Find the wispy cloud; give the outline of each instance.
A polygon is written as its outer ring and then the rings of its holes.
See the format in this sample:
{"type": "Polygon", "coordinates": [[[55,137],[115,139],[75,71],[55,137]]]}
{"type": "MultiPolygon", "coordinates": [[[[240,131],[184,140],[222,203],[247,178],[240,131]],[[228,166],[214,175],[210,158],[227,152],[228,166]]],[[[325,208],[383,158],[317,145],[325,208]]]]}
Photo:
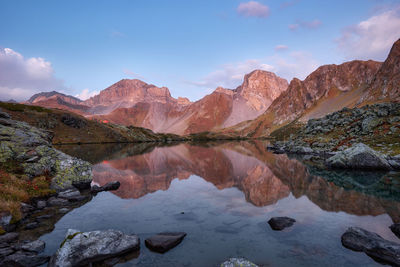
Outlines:
{"type": "Polygon", "coordinates": [[[288,50],[288,46],[286,45],[281,44],[276,46],[275,46],[274,50],[278,52],[283,51],[284,51],[288,50]]]}
{"type": "Polygon", "coordinates": [[[0,99],[4,100],[13,99],[20,101],[25,100],[34,94],[45,91],[57,90],[62,91],[65,89],[64,82],[61,80],[56,78],[51,63],[40,57],[25,58],[19,53],[9,48],[0,49],[0,99]]]}
{"type": "Polygon", "coordinates": [[[293,0],[291,1],[287,1],[283,2],[280,6],[281,9],[284,9],[292,6],[299,2],[299,0],[293,0]]]}
{"type": "Polygon", "coordinates": [[[222,65],[219,69],[206,75],[204,78],[199,81],[186,81],[186,83],[191,85],[205,88],[209,89],[213,89],[219,86],[227,88],[235,88],[240,85],[243,80],[244,75],[254,70],[259,69],[269,71],[273,71],[273,66],[263,63],[259,60],[255,59],[251,59],[243,62],[239,62],[226,64],[222,65]]]}
{"type": "Polygon", "coordinates": [[[123,72],[123,73],[131,78],[144,80],[145,78],[142,76],[128,69],[124,69],[123,72]]]}
{"type": "Polygon", "coordinates": [[[74,96],[82,100],[85,100],[98,94],[100,92],[98,91],[91,91],[87,88],[85,88],[82,92],[74,96]]]}
{"type": "Polygon", "coordinates": [[[117,38],[121,38],[126,36],[125,34],[119,31],[113,30],[113,32],[112,30],[110,34],[111,36],[112,37],[117,38]]]}
{"type": "Polygon", "coordinates": [[[302,20],[297,21],[295,24],[291,24],[287,27],[292,31],[295,31],[301,28],[311,29],[315,29],[322,25],[322,23],[319,19],[315,19],[311,21],[300,21],[302,20]]]}
{"type": "Polygon", "coordinates": [[[240,3],[237,9],[238,14],[242,16],[249,17],[253,17],[264,18],[268,17],[270,12],[269,7],[256,1],[248,1],[250,2],[240,3]]]}
{"type": "Polygon", "coordinates": [[[356,24],[343,29],[342,34],[336,41],[339,49],[348,59],[367,59],[384,60],[393,44],[400,36],[400,5],[390,10],[382,11],[379,13],[374,15],[367,19],[356,24]]]}

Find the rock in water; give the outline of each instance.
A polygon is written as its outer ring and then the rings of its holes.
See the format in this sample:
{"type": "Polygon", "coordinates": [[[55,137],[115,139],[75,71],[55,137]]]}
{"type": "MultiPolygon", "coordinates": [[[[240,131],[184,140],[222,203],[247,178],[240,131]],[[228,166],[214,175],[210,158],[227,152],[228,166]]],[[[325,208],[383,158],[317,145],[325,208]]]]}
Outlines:
{"type": "Polygon", "coordinates": [[[400,238],[400,223],[396,223],[394,224],[393,224],[389,227],[394,234],[399,238],[400,238]]]}
{"type": "Polygon", "coordinates": [[[6,257],[4,259],[1,263],[1,266],[6,267],[14,267],[18,266],[27,267],[39,266],[49,261],[49,256],[41,255],[36,255],[35,253],[18,251],[17,252],[6,257]]]}
{"type": "Polygon", "coordinates": [[[140,249],[140,241],[137,235],[127,235],[119,231],[115,230],[85,232],[83,233],[76,230],[69,229],[65,239],[58,250],[52,257],[48,266],[53,267],[62,267],[83,266],[95,262],[100,262],[106,259],[111,258],[130,252],[135,251],[140,249]]]}
{"type": "Polygon", "coordinates": [[[296,220],[288,217],[272,217],[268,222],[268,223],[273,230],[279,231],[284,229],[285,228],[292,226],[296,220]]]}
{"type": "Polygon", "coordinates": [[[179,244],[183,240],[186,235],[186,233],[182,232],[163,232],[165,233],[160,233],[151,237],[146,239],[145,242],[146,246],[151,250],[158,252],[163,253],[173,248],[179,244]]]}
{"type": "Polygon", "coordinates": [[[117,190],[120,186],[120,182],[118,181],[112,181],[100,187],[96,185],[95,185],[91,188],[91,192],[95,194],[100,192],[105,191],[117,190]]]}
{"type": "Polygon", "coordinates": [[[363,252],[374,259],[379,260],[377,261],[388,263],[392,265],[399,266],[400,264],[400,244],[383,239],[382,237],[375,233],[370,232],[361,228],[355,227],[351,227],[342,235],[341,240],[343,246],[351,250],[363,252]]]}
{"type": "Polygon", "coordinates": [[[30,252],[41,253],[45,248],[45,242],[41,240],[37,240],[26,244],[24,244],[20,247],[24,250],[30,252]]]}
{"type": "Polygon", "coordinates": [[[219,266],[221,267],[257,267],[259,266],[243,258],[230,258],[230,259],[224,262],[219,266]]]}
{"type": "Polygon", "coordinates": [[[325,162],[327,166],[332,168],[347,169],[352,169],[375,170],[390,170],[391,166],[382,154],[372,149],[366,145],[362,143],[358,143],[353,146],[352,147],[340,152],[329,158],[325,162]]]}

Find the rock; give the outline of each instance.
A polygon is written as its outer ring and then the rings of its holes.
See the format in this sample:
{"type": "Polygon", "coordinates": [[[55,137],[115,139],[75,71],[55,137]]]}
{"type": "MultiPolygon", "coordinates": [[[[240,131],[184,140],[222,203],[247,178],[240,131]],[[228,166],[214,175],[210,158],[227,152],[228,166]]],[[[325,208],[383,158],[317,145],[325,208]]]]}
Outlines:
{"type": "Polygon", "coordinates": [[[86,126],[86,122],[78,117],[72,116],[74,115],[68,114],[67,113],[62,115],[61,120],[65,125],[75,128],[79,129],[85,126],[86,126]]]}
{"type": "Polygon", "coordinates": [[[95,185],[91,188],[91,192],[94,193],[103,192],[101,191],[106,191],[117,190],[120,186],[120,182],[118,181],[112,181],[100,187],[96,185],[95,185]]]}
{"type": "Polygon", "coordinates": [[[82,233],[76,230],[69,229],[67,233],[66,238],[57,251],[52,257],[48,266],[52,267],[56,266],[61,267],[67,267],[87,265],[94,262],[99,262],[109,258],[115,257],[129,252],[139,250],[140,246],[140,241],[137,235],[127,235],[119,231],[115,230],[95,231],[82,233]]]}
{"type": "Polygon", "coordinates": [[[17,252],[8,256],[4,258],[3,262],[0,264],[4,267],[28,267],[39,266],[49,261],[50,256],[41,255],[37,255],[34,253],[18,251],[17,252]]]}
{"type": "Polygon", "coordinates": [[[73,182],[72,185],[76,188],[80,190],[90,189],[91,185],[91,181],[76,181],[78,182],[73,182]]]}
{"type": "Polygon", "coordinates": [[[53,197],[52,197],[47,200],[47,204],[50,206],[61,206],[68,205],[69,203],[69,201],[65,199],[53,197]]]}
{"type": "Polygon", "coordinates": [[[38,200],[40,201],[37,201],[36,206],[38,209],[42,209],[46,207],[47,205],[46,201],[42,200],[38,200]]]}
{"type": "Polygon", "coordinates": [[[384,262],[392,265],[399,266],[400,264],[400,244],[383,239],[382,237],[375,233],[370,232],[361,228],[355,227],[349,227],[346,232],[342,235],[341,240],[343,246],[349,249],[366,253],[369,256],[381,262],[384,262]]]}
{"type": "Polygon", "coordinates": [[[11,232],[0,236],[0,243],[10,243],[12,241],[16,240],[19,236],[19,234],[15,232],[11,232]]]}
{"type": "Polygon", "coordinates": [[[47,214],[49,215],[42,215],[35,218],[36,221],[39,222],[45,221],[50,219],[54,216],[47,214]]]}
{"type": "Polygon", "coordinates": [[[383,155],[362,143],[358,143],[347,149],[339,152],[325,161],[326,165],[331,168],[346,169],[351,169],[374,170],[388,170],[393,169],[383,155]]]}
{"type": "Polygon", "coordinates": [[[62,208],[58,210],[60,211],[58,212],[62,213],[66,213],[70,210],[67,208],[62,208]]]}
{"type": "Polygon", "coordinates": [[[0,118],[5,119],[10,119],[11,118],[9,114],[5,112],[0,110],[0,118]]]}
{"type": "Polygon", "coordinates": [[[29,252],[41,253],[45,248],[45,242],[41,240],[38,240],[28,243],[22,245],[21,248],[22,249],[29,252]]]}
{"type": "Polygon", "coordinates": [[[15,252],[14,251],[12,248],[8,247],[3,247],[5,248],[0,248],[0,259],[9,255],[15,252]]]}
{"type": "Polygon", "coordinates": [[[59,192],[58,197],[59,198],[67,199],[68,200],[72,202],[82,201],[88,198],[88,196],[81,195],[80,191],[74,188],[75,189],[70,189],[65,191],[59,192]]]}
{"type": "Polygon", "coordinates": [[[230,258],[230,259],[222,263],[221,263],[220,267],[257,267],[259,266],[251,262],[246,259],[242,258],[230,258]]]}
{"type": "Polygon", "coordinates": [[[28,204],[22,202],[21,205],[21,210],[23,213],[27,213],[32,212],[35,208],[32,206],[28,204]]]}
{"type": "Polygon", "coordinates": [[[150,237],[145,240],[145,245],[151,250],[158,252],[163,253],[173,248],[182,242],[182,241],[186,235],[186,233],[182,232],[164,232],[150,237]]]}
{"type": "Polygon", "coordinates": [[[29,230],[37,228],[39,225],[39,223],[37,222],[33,222],[26,224],[27,225],[23,228],[26,230],[29,230]]]}
{"type": "Polygon", "coordinates": [[[394,224],[393,224],[389,227],[394,234],[399,238],[400,238],[400,223],[396,223],[394,224]]]}
{"type": "Polygon", "coordinates": [[[292,226],[296,220],[288,217],[272,217],[268,222],[268,223],[273,230],[279,231],[284,229],[285,228],[292,226]]]}
{"type": "Polygon", "coordinates": [[[1,142],[0,157],[0,162],[6,162],[10,161],[18,163],[22,170],[22,172],[30,178],[48,174],[52,176],[51,188],[57,190],[63,190],[74,187],[71,184],[81,182],[88,182],[92,180],[91,164],[87,162],[70,156],[53,148],[51,142],[53,135],[51,132],[31,126],[27,123],[3,118],[0,124],[0,138],[1,142]]]}

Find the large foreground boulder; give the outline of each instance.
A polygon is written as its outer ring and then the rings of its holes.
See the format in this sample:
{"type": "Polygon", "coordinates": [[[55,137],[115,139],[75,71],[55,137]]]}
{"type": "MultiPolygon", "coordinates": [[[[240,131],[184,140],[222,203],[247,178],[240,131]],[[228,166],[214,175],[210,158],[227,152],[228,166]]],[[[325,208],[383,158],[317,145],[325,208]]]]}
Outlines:
{"type": "Polygon", "coordinates": [[[163,253],[173,248],[182,242],[182,241],[186,235],[186,233],[182,232],[164,232],[150,237],[145,240],[145,243],[147,247],[151,250],[161,253],[163,253]]]}
{"type": "Polygon", "coordinates": [[[76,230],[69,229],[65,239],[58,250],[52,257],[49,263],[49,267],[61,267],[84,266],[96,262],[100,262],[109,258],[113,258],[130,252],[136,251],[140,249],[140,241],[137,235],[128,235],[116,230],[95,231],[89,232],[80,232],[76,230]]]}
{"type": "Polygon", "coordinates": [[[382,154],[372,149],[368,146],[362,143],[359,143],[352,146],[352,147],[340,152],[329,158],[325,162],[328,167],[342,169],[349,169],[372,170],[391,170],[392,168],[389,163],[382,154]]]}
{"type": "Polygon", "coordinates": [[[85,161],[70,156],[53,148],[51,143],[53,135],[51,132],[36,128],[31,126],[27,123],[13,120],[4,115],[0,117],[0,163],[4,163],[11,162],[21,168],[24,174],[31,178],[36,176],[45,175],[49,175],[53,176],[51,187],[57,190],[64,190],[73,187],[73,184],[85,182],[90,183],[92,179],[92,173],[91,164],[85,161]]]}
{"type": "Polygon", "coordinates": [[[400,266],[400,244],[386,240],[377,234],[357,227],[351,227],[342,235],[341,240],[343,246],[352,250],[366,253],[369,256],[378,261],[387,263],[396,266],[400,266]]]}

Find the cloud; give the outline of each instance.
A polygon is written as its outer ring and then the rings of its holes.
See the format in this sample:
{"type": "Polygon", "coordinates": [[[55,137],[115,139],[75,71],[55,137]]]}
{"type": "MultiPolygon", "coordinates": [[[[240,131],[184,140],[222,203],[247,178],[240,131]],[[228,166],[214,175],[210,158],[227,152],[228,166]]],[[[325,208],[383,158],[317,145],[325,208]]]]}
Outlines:
{"type": "Polygon", "coordinates": [[[100,91],[91,91],[87,88],[83,90],[82,91],[82,92],[74,96],[82,100],[86,100],[100,93],[98,92],[100,91]]]}
{"type": "Polygon", "coordinates": [[[193,82],[194,81],[186,81],[188,84],[209,89],[213,89],[219,86],[227,88],[235,88],[241,84],[243,80],[244,75],[254,70],[259,69],[269,71],[273,71],[273,66],[263,63],[259,60],[255,59],[251,59],[243,62],[231,63],[223,65],[217,70],[205,76],[202,80],[193,82]]]}
{"type": "Polygon", "coordinates": [[[269,7],[258,2],[254,1],[250,1],[245,3],[240,3],[237,9],[238,14],[243,16],[246,17],[253,17],[264,18],[269,16],[269,7]]]}
{"type": "Polygon", "coordinates": [[[291,31],[295,31],[299,29],[299,28],[314,29],[315,29],[322,25],[322,23],[320,20],[316,19],[315,20],[309,21],[296,21],[298,22],[294,24],[290,24],[288,27],[291,31]]]}
{"type": "Polygon", "coordinates": [[[114,31],[111,31],[110,35],[112,36],[110,37],[118,38],[122,38],[127,36],[123,33],[119,31],[113,30],[114,31]]]}
{"type": "Polygon", "coordinates": [[[145,79],[144,77],[128,69],[125,69],[124,68],[123,73],[131,78],[143,80],[145,79]]]}
{"type": "Polygon", "coordinates": [[[288,50],[288,46],[286,45],[278,45],[276,46],[275,47],[275,51],[280,52],[278,51],[283,51],[288,50]]]}
{"type": "Polygon", "coordinates": [[[207,75],[199,81],[185,81],[185,83],[205,89],[210,92],[217,87],[220,86],[227,88],[235,88],[243,82],[244,75],[249,73],[257,69],[259,69],[273,72],[289,81],[295,77],[303,80],[320,65],[318,61],[314,59],[310,53],[302,51],[294,51],[287,54],[278,53],[271,57],[264,59],[253,59],[235,63],[231,63],[223,65],[217,70],[207,75]]]}
{"type": "Polygon", "coordinates": [[[339,49],[348,59],[367,59],[384,60],[393,44],[400,36],[400,5],[392,9],[384,11],[356,24],[343,29],[342,34],[336,41],[339,49]]]}
{"type": "Polygon", "coordinates": [[[63,90],[65,87],[63,81],[55,78],[53,69],[51,63],[40,57],[34,57],[26,59],[19,53],[9,48],[0,49],[0,99],[5,100],[14,99],[18,101],[26,100],[27,99],[34,94],[39,92],[57,90],[63,90]]]}
{"type": "Polygon", "coordinates": [[[280,6],[281,9],[284,9],[292,6],[299,2],[299,0],[293,0],[291,1],[287,1],[283,2],[280,6]]]}
{"type": "Polygon", "coordinates": [[[280,56],[273,56],[270,60],[272,61],[277,74],[282,77],[290,81],[294,77],[304,80],[308,75],[316,69],[319,65],[318,61],[314,59],[310,53],[302,51],[295,51],[291,53],[284,57],[280,56]]]}

